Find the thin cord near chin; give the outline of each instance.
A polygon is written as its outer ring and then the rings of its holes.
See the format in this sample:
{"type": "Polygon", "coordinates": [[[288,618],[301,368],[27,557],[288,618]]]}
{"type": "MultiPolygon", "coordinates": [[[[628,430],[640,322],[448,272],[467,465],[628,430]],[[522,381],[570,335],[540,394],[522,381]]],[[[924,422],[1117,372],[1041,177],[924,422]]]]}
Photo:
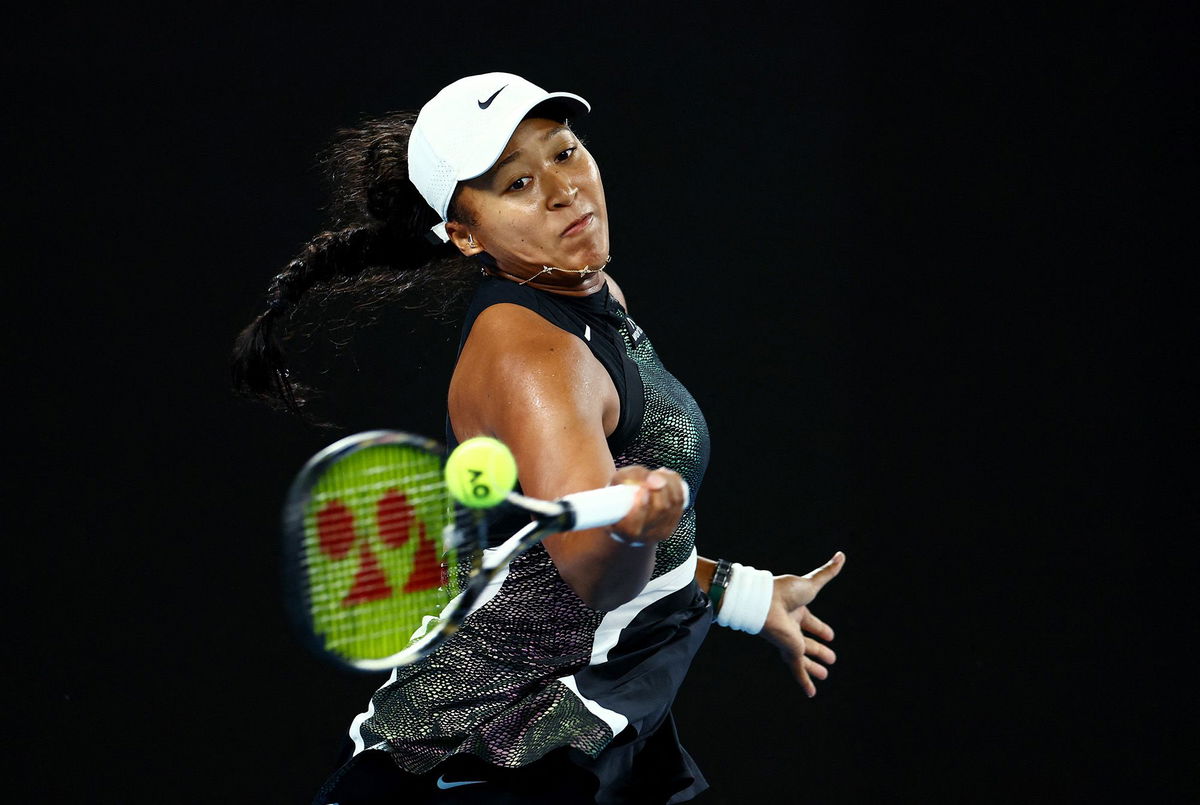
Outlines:
{"type": "Polygon", "coordinates": [[[580,275],[581,277],[589,274],[602,272],[611,261],[611,255],[607,256],[603,265],[597,268],[586,265],[581,269],[566,269],[554,266],[543,266],[542,270],[523,281],[516,283],[520,286],[528,283],[546,273],[553,271],[561,271],[565,273],[574,273],[580,275]]]}

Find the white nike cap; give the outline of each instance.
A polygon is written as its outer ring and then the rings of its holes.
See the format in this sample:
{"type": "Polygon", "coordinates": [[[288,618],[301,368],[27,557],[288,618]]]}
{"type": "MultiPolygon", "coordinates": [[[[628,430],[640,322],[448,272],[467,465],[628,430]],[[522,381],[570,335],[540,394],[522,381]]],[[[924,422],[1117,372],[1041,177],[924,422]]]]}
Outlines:
{"type": "Polygon", "coordinates": [[[423,106],[411,131],[408,150],[409,179],[442,220],[433,230],[443,242],[449,240],[445,228],[449,205],[458,182],[478,177],[489,170],[499,157],[516,128],[534,107],[553,100],[546,113],[554,119],[565,120],[568,112],[582,114],[590,111],[590,103],[575,94],[560,92],[550,93],[513,73],[495,72],[463,78],[447,86],[423,106]]]}

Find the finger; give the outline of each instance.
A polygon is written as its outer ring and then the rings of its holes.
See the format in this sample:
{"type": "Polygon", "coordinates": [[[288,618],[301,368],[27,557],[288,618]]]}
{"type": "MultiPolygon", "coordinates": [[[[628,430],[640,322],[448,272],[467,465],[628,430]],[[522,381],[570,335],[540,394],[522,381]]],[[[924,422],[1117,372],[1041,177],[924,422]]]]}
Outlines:
{"type": "Polygon", "coordinates": [[[681,476],[677,473],[664,467],[661,467],[649,473],[646,479],[646,484],[653,484],[653,489],[662,491],[663,498],[666,502],[669,509],[675,509],[683,506],[685,496],[683,492],[684,485],[681,476]]]}
{"type": "Polygon", "coordinates": [[[810,676],[808,668],[802,655],[801,657],[793,658],[791,664],[794,677],[801,686],[805,693],[810,698],[816,695],[816,687],[810,676]]]}
{"type": "Polygon", "coordinates": [[[797,620],[803,630],[808,633],[824,640],[833,640],[835,635],[832,628],[816,616],[805,606],[797,620]]]}
{"type": "Polygon", "coordinates": [[[650,472],[646,467],[639,465],[630,465],[616,470],[612,478],[612,483],[641,484],[650,472]]]}
{"type": "Polygon", "coordinates": [[[827,563],[802,577],[811,580],[815,588],[813,592],[813,596],[827,583],[839,574],[845,562],[845,554],[839,549],[827,563]]]}
{"type": "Polygon", "coordinates": [[[643,486],[653,491],[657,491],[665,489],[669,484],[669,478],[662,469],[649,472],[645,477],[643,481],[643,486]]]}
{"type": "Polygon", "coordinates": [[[673,532],[683,506],[682,480],[678,474],[665,468],[660,468],[649,473],[643,483],[643,487],[649,495],[649,510],[647,520],[657,527],[673,532]]]}
{"type": "Polygon", "coordinates": [[[805,640],[804,647],[804,652],[807,657],[818,661],[826,665],[830,665],[835,663],[837,659],[836,654],[832,649],[810,638],[805,640]]]}
{"type": "Polygon", "coordinates": [[[806,658],[804,664],[805,669],[809,676],[823,681],[827,679],[829,675],[828,669],[813,660],[806,658]]]}
{"type": "Polygon", "coordinates": [[[838,574],[845,563],[845,553],[839,550],[825,564],[803,576],[803,578],[811,579],[823,584],[838,574]]]}
{"type": "Polygon", "coordinates": [[[610,482],[615,485],[624,484],[638,487],[629,512],[617,523],[613,525],[613,530],[621,534],[632,537],[642,531],[647,515],[646,507],[651,495],[645,487],[644,482],[650,470],[640,465],[630,465],[616,470],[610,482]]]}
{"type": "Polygon", "coordinates": [[[639,484],[635,494],[631,508],[625,516],[611,527],[613,531],[629,540],[640,541],[640,536],[646,529],[651,514],[649,505],[651,494],[639,484]]]}
{"type": "Polygon", "coordinates": [[[620,469],[613,478],[622,483],[635,483],[639,486],[631,512],[615,525],[613,530],[630,539],[638,541],[665,539],[673,532],[678,522],[683,505],[682,480],[676,472],[663,468],[652,471],[638,465],[620,469]]]}

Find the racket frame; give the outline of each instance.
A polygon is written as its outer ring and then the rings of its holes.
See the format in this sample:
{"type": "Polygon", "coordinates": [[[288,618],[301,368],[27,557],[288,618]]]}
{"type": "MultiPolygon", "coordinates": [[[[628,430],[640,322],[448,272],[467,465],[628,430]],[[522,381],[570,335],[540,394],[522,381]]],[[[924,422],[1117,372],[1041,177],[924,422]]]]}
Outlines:
{"type": "MultiPolygon", "coordinates": [[[[349,659],[326,648],[317,634],[312,620],[305,564],[305,521],[312,490],[332,466],[357,451],[379,446],[398,445],[414,447],[445,461],[446,451],[439,442],[418,435],[394,430],[374,430],[347,436],[319,451],[304,465],[290,487],[283,510],[283,587],[290,622],[308,649],[343,668],[366,672],[384,671],[416,662],[431,653],[458,630],[488,587],[511,561],[551,534],[610,525],[620,520],[633,506],[638,486],[620,485],[568,495],[552,502],[510,492],[504,501],[535,518],[498,546],[486,550],[486,509],[469,511],[479,534],[466,581],[460,581],[461,592],[449,601],[437,616],[438,624],[429,632],[389,657],[349,659]]],[[[451,548],[461,550],[470,546],[471,539],[458,539],[467,529],[459,525],[458,505],[453,523],[438,538],[441,557],[451,548]],[[447,544],[453,535],[456,544],[447,544]]],[[[685,483],[685,511],[690,497],[685,483]]]]}
{"type": "Polygon", "coordinates": [[[320,482],[330,468],[350,455],[372,447],[394,445],[413,447],[437,457],[444,463],[446,452],[439,442],[419,435],[393,430],[373,430],[347,436],[325,447],[307,461],[289,487],[282,513],[282,585],[288,621],[306,648],[316,655],[340,667],[360,671],[377,671],[374,661],[353,660],[328,649],[316,631],[311,612],[310,588],[307,583],[306,514],[314,487],[320,482]]]}

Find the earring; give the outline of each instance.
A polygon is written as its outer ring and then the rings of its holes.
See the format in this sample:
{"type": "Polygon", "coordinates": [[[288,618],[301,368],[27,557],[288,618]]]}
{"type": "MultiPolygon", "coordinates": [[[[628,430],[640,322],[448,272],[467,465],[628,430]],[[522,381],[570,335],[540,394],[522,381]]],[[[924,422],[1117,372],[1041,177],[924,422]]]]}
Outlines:
{"type": "Polygon", "coordinates": [[[468,245],[472,248],[476,248],[476,243],[474,239],[472,234],[469,233],[468,238],[468,245]]]}

